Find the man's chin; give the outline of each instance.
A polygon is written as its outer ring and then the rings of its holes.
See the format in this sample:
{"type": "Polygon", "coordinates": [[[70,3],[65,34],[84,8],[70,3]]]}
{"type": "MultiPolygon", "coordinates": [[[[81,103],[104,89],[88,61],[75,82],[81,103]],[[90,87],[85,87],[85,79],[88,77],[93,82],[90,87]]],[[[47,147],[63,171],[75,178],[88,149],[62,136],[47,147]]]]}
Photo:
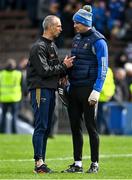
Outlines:
{"type": "Polygon", "coordinates": [[[74,32],[79,33],[79,30],[77,29],[74,30],[76,31],[74,32]]]}
{"type": "Polygon", "coordinates": [[[56,35],[55,34],[55,38],[59,37],[60,33],[56,35]]]}

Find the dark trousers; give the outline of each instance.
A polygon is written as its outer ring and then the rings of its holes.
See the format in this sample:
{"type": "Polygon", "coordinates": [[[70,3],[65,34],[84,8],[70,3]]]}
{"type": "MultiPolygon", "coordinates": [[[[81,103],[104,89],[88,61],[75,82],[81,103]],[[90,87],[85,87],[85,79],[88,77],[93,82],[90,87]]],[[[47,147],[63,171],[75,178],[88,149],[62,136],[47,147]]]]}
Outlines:
{"type": "Polygon", "coordinates": [[[1,122],[0,131],[1,133],[5,133],[6,131],[6,120],[7,122],[6,117],[6,115],[9,110],[10,110],[12,118],[11,127],[11,131],[12,133],[16,133],[17,132],[16,129],[16,124],[18,112],[19,103],[17,102],[13,102],[11,103],[2,103],[2,115],[1,122]]]}
{"type": "Polygon", "coordinates": [[[35,129],[34,130],[33,137],[32,142],[33,140],[34,154],[34,158],[35,160],[39,160],[41,157],[45,162],[46,147],[47,143],[47,139],[50,131],[52,119],[52,117],[55,105],[55,90],[53,89],[33,89],[35,90],[31,90],[31,102],[34,114],[34,118],[35,120],[34,125],[35,129]]]}
{"type": "Polygon", "coordinates": [[[84,116],[85,123],[89,136],[90,146],[91,156],[91,160],[92,162],[99,161],[99,137],[97,131],[95,119],[95,106],[89,106],[88,102],[88,98],[92,90],[90,88],[86,87],[72,87],[71,89],[70,87],[69,96],[70,96],[69,101],[68,111],[71,127],[73,143],[74,159],[75,161],[79,161],[82,160],[83,139],[82,128],[82,120],[83,120],[82,116],[84,116]]]}

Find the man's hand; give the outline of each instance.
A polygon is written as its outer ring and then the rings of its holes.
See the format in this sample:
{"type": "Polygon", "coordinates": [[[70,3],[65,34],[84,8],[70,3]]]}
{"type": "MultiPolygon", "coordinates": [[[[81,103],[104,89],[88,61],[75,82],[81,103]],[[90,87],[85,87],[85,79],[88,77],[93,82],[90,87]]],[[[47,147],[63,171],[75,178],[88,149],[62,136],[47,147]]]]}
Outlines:
{"type": "Polygon", "coordinates": [[[66,54],[66,58],[65,56],[63,63],[68,67],[66,68],[69,68],[73,66],[73,61],[75,57],[76,56],[68,57],[66,54]]]}
{"type": "Polygon", "coordinates": [[[66,75],[65,77],[64,77],[59,80],[59,84],[66,86],[68,83],[68,79],[66,75]]]}
{"type": "Polygon", "coordinates": [[[89,104],[93,106],[98,102],[100,94],[98,91],[94,90],[93,90],[90,95],[88,99],[89,104]]]}

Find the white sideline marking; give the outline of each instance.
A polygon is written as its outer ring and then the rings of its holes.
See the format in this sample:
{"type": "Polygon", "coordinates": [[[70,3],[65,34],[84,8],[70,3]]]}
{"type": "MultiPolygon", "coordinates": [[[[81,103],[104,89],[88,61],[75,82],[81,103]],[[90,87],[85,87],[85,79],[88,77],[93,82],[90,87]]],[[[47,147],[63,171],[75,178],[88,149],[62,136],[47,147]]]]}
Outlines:
{"type": "MultiPolygon", "coordinates": [[[[99,158],[114,158],[125,157],[123,158],[128,157],[132,157],[132,154],[113,154],[109,155],[103,154],[99,156],[101,157],[99,158]]],[[[14,162],[15,161],[19,162],[23,162],[26,161],[24,162],[34,161],[34,159],[0,159],[0,162],[14,162]]],[[[74,158],[72,157],[64,157],[60,158],[49,158],[45,160],[47,161],[57,161],[70,160],[74,158]]],[[[90,156],[84,156],[83,159],[90,159],[90,156]]]]}
{"type": "MultiPolygon", "coordinates": [[[[1,180],[43,180],[41,179],[36,179],[38,178],[34,179],[33,178],[31,179],[0,179],[1,180]]],[[[89,178],[91,179],[82,179],[85,180],[104,180],[102,179],[106,180],[104,179],[106,178],[100,179],[93,179],[89,178]]],[[[44,180],[53,180],[53,179],[45,179],[44,177],[44,180]]],[[[55,177],[54,180],[62,180],[62,179],[57,179],[59,178],[55,179],[55,177]]],[[[70,179],[63,179],[65,180],[72,180],[70,179]]],[[[114,179],[105,179],[107,180],[112,180],[114,179]]],[[[81,180],[79,179],[72,179],[75,180],[81,180]]],[[[119,179],[122,180],[127,180],[125,179],[119,179]]],[[[132,180],[132,179],[128,179],[131,180],[132,180]]]]}
{"type": "MultiPolygon", "coordinates": [[[[31,178],[33,179],[28,178],[30,179],[0,179],[1,180],[41,180],[43,179],[36,179],[38,178],[35,179],[31,178]]],[[[95,179],[89,178],[91,179],[82,179],[85,180],[114,180],[112,179],[104,179],[106,178],[100,179],[95,179]]],[[[54,178],[54,179],[55,180],[63,180],[58,178],[57,179],[54,178]]],[[[49,179],[45,179],[44,177],[44,180],[54,180],[47,178],[49,179]]],[[[119,180],[126,180],[128,178],[124,179],[122,178],[119,180]]],[[[65,180],[72,180],[70,179],[63,179],[65,180]]],[[[79,179],[72,179],[75,180],[81,180],[79,179]]],[[[129,178],[128,180],[132,180],[132,179],[129,178]]]]}

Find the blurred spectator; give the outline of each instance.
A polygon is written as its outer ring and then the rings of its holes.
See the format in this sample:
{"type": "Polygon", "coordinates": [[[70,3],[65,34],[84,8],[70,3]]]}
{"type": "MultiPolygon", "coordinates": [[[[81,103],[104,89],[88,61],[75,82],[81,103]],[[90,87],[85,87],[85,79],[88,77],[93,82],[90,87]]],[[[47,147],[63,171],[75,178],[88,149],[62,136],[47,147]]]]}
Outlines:
{"type": "Polygon", "coordinates": [[[124,68],[124,65],[128,62],[128,58],[126,54],[124,52],[120,52],[115,59],[114,62],[115,63],[114,66],[118,68],[121,67],[119,68],[124,68]]]}
{"type": "MultiPolygon", "coordinates": [[[[112,36],[113,34],[116,38],[128,41],[132,40],[132,35],[131,37],[132,31],[132,0],[130,0],[128,3],[128,5],[125,10],[123,7],[123,13],[122,11],[123,15],[121,15],[125,18],[121,19],[121,17],[116,20],[114,24],[113,22],[112,36]]],[[[125,4],[125,1],[121,2],[125,4]]],[[[115,6],[116,8],[116,5],[115,6]]]]}
{"type": "Polygon", "coordinates": [[[103,34],[105,34],[106,26],[106,19],[107,21],[106,16],[106,5],[104,1],[96,1],[93,6],[93,27],[94,25],[96,29],[103,34]]]}
{"type": "Polygon", "coordinates": [[[131,83],[129,87],[130,95],[130,102],[132,102],[132,85],[131,83]]]}
{"type": "Polygon", "coordinates": [[[126,1],[124,0],[109,0],[108,5],[107,20],[107,26],[109,30],[110,33],[112,30],[113,29],[112,35],[118,36],[119,31],[120,33],[120,28],[121,28],[124,22],[124,14],[126,3],[126,1]]]}
{"type": "Polygon", "coordinates": [[[26,69],[28,60],[29,59],[25,57],[21,57],[20,60],[18,67],[18,68],[22,73],[22,96],[25,100],[25,97],[27,99],[28,90],[27,85],[27,74],[26,69]]]}
{"type": "MultiPolygon", "coordinates": [[[[130,87],[132,83],[132,63],[131,62],[127,62],[129,63],[126,63],[124,67],[126,71],[126,78],[129,89],[130,95],[131,93],[131,91],[130,87]]],[[[131,97],[131,95],[130,96],[130,100],[132,100],[131,97]]]]}
{"type": "Polygon", "coordinates": [[[59,16],[60,18],[59,7],[60,6],[58,2],[56,1],[51,0],[49,8],[49,13],[53,15],[59,16]]]}
{"type": "Polygon", "coordinates": [[[74,27],[72,19],[73,15],[82,5],[82,3],[78,2],[75,1],[77,0],[69,0],[67,4],[65,6],[61,15],[62,29],[63,29],[62,34],[64,40],[65,38],[65,43],[69,44],[68,40],[70,39],[70,48],[71,46],[71,38],[74,36],[75,32],[74,34],[74,30],[73,26],[74,27]],[[66,41],[67,39],[67,43],[66,41]]]}
{"type": "Polygon", "coordinates": [[[123,38],[125,36],[126,32],[127,31],[123,31],[126,29],[123,29],[121,22],[118,20],[116,20],[112,26],[114,27],[111,29],[111,33],[110,36],[112,41],[123,38]]]}
{"type": "Polygon", "coordinates": [[[71,4],[67,4],[64,8],[64,9],[61,16],[62,27],[63,31],[62,34],[63,38],[72,38],[74,34],[74,30],[73,25],[72,17],[74,13],[73,12],[73,6],[71,4]],[[66,28],[69,27],[71,28],[66,28]]]}
{"type": "MultiPolygon", "coordinates": [[[[51,0],[49,7],[49,14],[58,16],[59,18],[61,15],[61,14],[59,10],[61,10],[59,8],[60,6],[58,2],[59,1],[53,0],[51,0]]],[[[55,42],[58,48],[62,47],[63,45],[63,38],[61,33],[60,36],[55,39],[55,42]]]]}
{"type": "Polygon", "coordinates": [[[108,68],[108,70],[104,84],[101,92],[98,104],[97,117],[97,126],[99,133],[104,134],[109,134],[109,129],[108,131],[107,123],[105,118],[105,114],[103,113],[105,113],[103,107],[105,103],[109,102],[112,98],[115,92],[115,86],[113,73],[111,69],[112,68],[108,68]]]}
{"type": "Polygon", "coordinates": [[[125,49],[125,53],[126,53],[128,57],[128,61],[131,62],[132,62],[132,42],[131,42],[129,43],[128,43],[126,48],[125,49]]]}
{"type": "Polygon", "coordinates": [[[1,120],[0,131],[1,133],[5,133],[6,131],[6,115],[9,109],[11,110],[12,121],[11,128],[11,132],[13,133],[17,133],[16,126],[16,124],[18,112],[19,103],[22,97],[21,86],[22,75],[20,71],[16,70],[16,63],[14,59],[9,59],[7,62],[6,68],[0,71],[0,102],[2,105],[2,116],[1,120]]]}
{"type": "Polygon", "coordinates": [[[127,73],[128,74],[132,75],[132,63],[131,62],[127,62],[129,63],[126,63],[124,67],[127,73]]]}
{"type": "Polygon", "coordinates": [[[126,0],[109,0],[108,6],[110,13],[111,18],[113,21],[118,20],[120,20],[122,22],[124,19],[124,12],[126,4],[126,0]]]}
{"type": "Polygon", "coordinates": [[[116,88],[114,98],[114,100],[118,102],[119,103],[123,103],[125,101],[129,101],[129,90],[126,78],[126,71],[122,68],[116,68],[114,72],[115,78],[115,82],[116,88]]]}
{"type": "Polygon", "coordinates": [[[42,24],[44,18],[48,15],[49,15],[49,8],[51,0],[40,0],[36,1],[36,0],[34,1],[38,2],[37,9],[37,18],[39,26],[39,34],[41,35],[43,31],[42,24]]]}
{"type": "Polygon", "coordinates": [[[20,119],[21,119],[26,122],[32,125],[33,125],[33,121],[34,122],[32,109],[30,105],[30,99],[27,86],[27,71],[26,71],[28,59],[27,57],[21,57],[20,60],[18,67],[18,68],[22,73],[22,99],[20,103],[19,110],[19,115],[20,119]]]}
{"type": "MultiPolygon", "coordinates": [[[[39,1],[40,0],[35,1],[37,0],[28,0],[27,3],[27,10],[28,16],[31,22],[31,27],[37,27],[38,25],[37,13],[37,9],[39,1]]],[[[40,10],[41,12],[41,9],[40,10]]]]}

